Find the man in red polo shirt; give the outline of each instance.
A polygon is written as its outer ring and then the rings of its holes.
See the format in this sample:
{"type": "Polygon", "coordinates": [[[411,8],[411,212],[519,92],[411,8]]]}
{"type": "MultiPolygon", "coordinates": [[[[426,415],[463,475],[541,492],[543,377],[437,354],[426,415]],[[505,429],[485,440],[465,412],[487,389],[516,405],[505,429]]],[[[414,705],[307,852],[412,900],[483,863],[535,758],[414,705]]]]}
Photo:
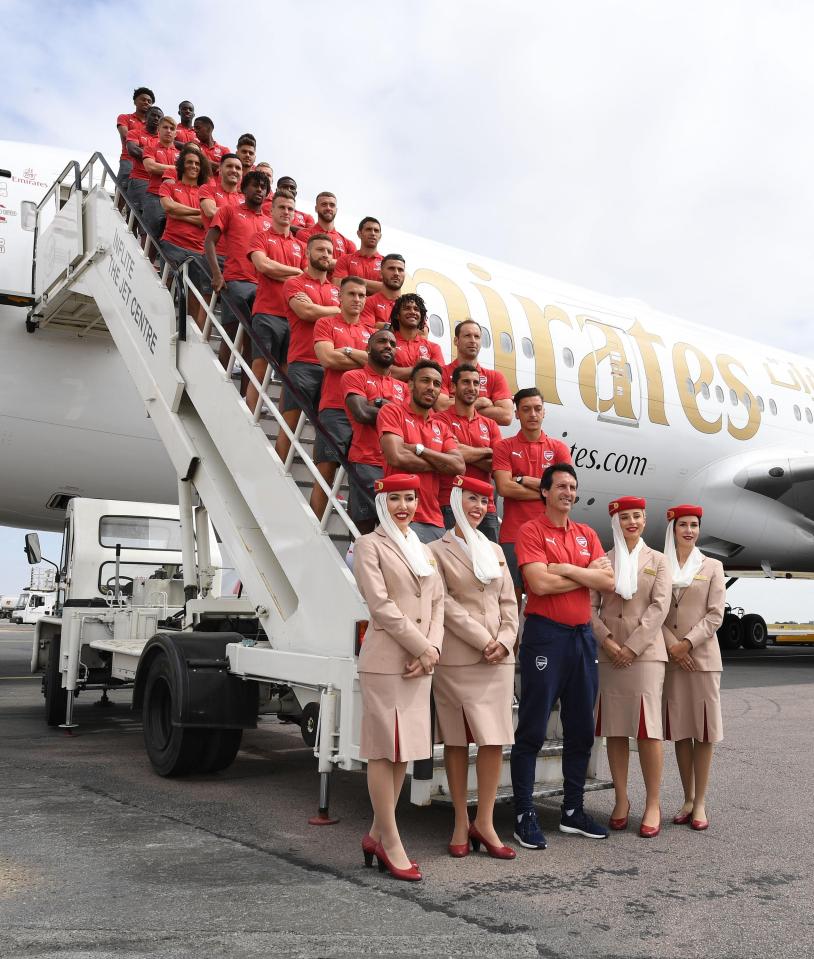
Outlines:
{"type": "Polygon", "coordinates": [[[382,407],[376,425],[385,462],[385,476],[398,472],[419,473],[421,484],[418,506],[412,526],[421,541],[427,543],[441,538],[445,531],[439,501],[440,474],[453,476],[465,473],[466,465],[455,440],[446,423],[432,411],[441,389],[441,367],[432,360],[421,360],[414,368],[409,382],[410,400],[408,404],[389,403],[382,407]]]}
{"type": "Polygon", "coordinates": [[[116,123],[122,146],[117,179],[122,192],[127,192],[130,174],[133,167],[133,158],[127,149],[126,142],[128,135],[132,132],[143,131],[147,112],[155,101],[155,96],[152,90],[146,87],[139,87],[133,91],[133,101],[135,108],[133,113],[118,115],[116,123]]]}
{"type": "Polygon", "coordinates": [[[444,361],[440,346],[427,338],[427,309],[423,298],[415,293],[409,293],[401,296],[395,301],[391,310],[390,324],[396,338],[397,350],[392,375],[407,382],[415,364],[423,359],[430,359],[444,367],[444,361]]]}
{"type": "Polygon", "coordinates": [[[357,234],[360,240],[360,247],[358,251],[338,257],[334,273],[334,279],[338,280],[349,275],[359,276],[365,279],[368,296],[382,290],[381,273],[382,255],[377,251],[382,232],[380,222],[373,217],[367,216],[360,222],[357,234]]]}
{"type": "Polygon", "coordinates": [[[300,230],[298,235],[302,242],[306,240],[315,233],[323,233],[331,239],[333,246],[333,256],[329,272],[332,272],[336,264],[336,258],[356,251],[355,244],[335,229],[335,219],[337,211],[337,200],[334,194],[324,190],[316,196],[315,211],[317,215],[317,222],[312,226],[305,226],[300,230]]]}
{"type": "Polygon", "coordinates": [[[346,409],[353,433],[348,458],[355,470],[357,483],[350,477],[349,514],[362,533],[373,532],[377,517],[374,502],[374,482],[384,474],[384,460],[376,427],[379,413],[384,404],[392,402],[402,406],[407,398],[407,385],[389,375],[395,351],[395,338],[390,330],[380,329],[371,333],[367,346],[368,358],[365,367],[343,373],[341,383],[346,409]]]}
{"type": "Polygon", "coordinates": [[[387,254],[382,258],[380,270],[382,283],[381,291],[368,296],[365,308],[364,318],[368,324],[379,328],[385,325],[389,325],[393,308],[405,281],[406,274],[404,257],[400,253],[387,254]]]}
{"type": "Polygon", "coordinates": [[[180,150],[186,143],[195,142],[197,138],[194,130],[193,123],[195,116],[195,108],[191,101],[186,100],[179,102],[178,111],[180,122],[177,126],[175,133],[175,145],[180,150]]]}
{"type": "MultiPolygon", "coordinates": [[[[307,266],[301,274],[286,281],[283,288],[283,298],[286,304],[286,315],[289,326],[288,362],[286,373],[289,381],[310,406],[309,412],[318,410],[324,373],[314,350],[314,328],[317,321],[325,317],[336,318],[340,312],[339,289],[327,278],[333,251],[330,239],[325,234],[315,234],[307,241],[307,266]]],[[[296,427],[302,408],[302,401],[284,385],[281,398],[280,409],[285,421],[292,430],[296,427]]],[[[282,429],[278,435],[275,451],[284,463],[290,448],[290,442],[282,429]]]]}
{"type": "MultiPolygon", "coordinates": [[[[337,467],[342,458],[347,456],[352,436],[352,428],[346,412],[341,382],[343,373],[364,367],[367,361],[367,345],[372,329],[360,320],[366,295],[363,279],[347,276],[340,284],[340,315],[326,316],[316,321],[313,334],[314,352],[324,371],[319,407],[319,422],[322,429],[317,434],[314,449],[314,462],[329,486],[333,483],[337,467]]],[[[317,517],[321,518],[327,503],[327,498],[319,485],[314,484],[310,504],[317,517]]]]}
{"type": "Polygon", "coordinates": [[[209,161],[214,175],[216,175],[221,161],[224,155],[232,152],[230,148],[216,142],[213,135],[214,131],[214,122],[207,116],[199,116],[194,119],[193,129],[202,151],[209,161]]]}
{"type": "Polygon", "coordinates": [[[609,833],[583,810],[583,796],[588,764],[594,740],[594,709],[598,686],[596,642],[591,627],[590,589],[609,592],[614,589],[614,572],[596,533],[589,527],[569,519],[577,494],[577,473],[569,463],[553,463],[544,472],[539,486],[545,509],[538,518],[525,523],[519,532],[515,549],[528,594],[525,623],[519,654],[521,689],[517,730],[510,760],[515,806],[515,839],[527,849],[546,848],[546,840],[538,825],[532,797],[537,755],[544,742],[549,715],[555,702],[559,700],[563,735],[562,765],[564,785],[560,832],[603,840],[609,833]]]}
{"type": "MultiPolygon", "coordinates": [[[[202,221],[207,231],[211,228],[213,220],[218,210],[229,205],[241,206],[246,200],[240,187],[243,175],[242,165],[236,154],[225,154],[222,158],[220,167],[215,177],[201,188],[200,195],[202,221]]],[[[217,262],[221,271],[225,262],[226,252],[226,242],[222,234],[216,245],[217,262]]],[[[213,289],[221,289],[213,284],[213,289]]]]}
{"type": "Polygon", "coordinates": [[[545,469],[554,462],[571,463],[571,453],[564,443],[548,436],[542,431],[545,409],[542,395],[536,386],[517,391],[514,398],[515,414],[521,429],[513,436],[502,440],[494,446],[492,465],[497,493],[504,498],[503,517],[499,539],[515,584],[518,606],[522,601],[523,582],[518,568],[514,545],[520,528],[524,523],[540,517],[544,509],[539,493],[541,478],[545,469]]]}
{"type": "MultiPolygon", "coordinates": [[[[249,247],[249,257],[258,274],[258,286],[253,307],[252,330],[264,349],[282,367],[286,364],[289,333],[283,289],[286,280],[302,273],[301,266],[305,249],[290,232],[290,225],[294,210],[294,198],[289,192],[278,190],[274,197],[271,210],[272,230],[256,233],[249,247]]],[[[269,365],[260,348],[255,347],[252,371],[261,382],[269,365]]],[[[258,398],[257,389],[250,383],[247,393],[247,404],[254,411],[258,398]]]]}
{"type": "Polygon", "coordinates": [[[469,319],[456,324],[454,335],[454,343],[458,357],[444,368],[444,382],[438,406],[439,411],[451,405],[451,374],[457,364],[462,362],[477,365],[481,375],[480,396],[476,404],[478,412],[494,421],[500,426],[509,426],[512,419],[512,395],[505,377],[501,372],[481,367],[478,362],[482,336],[480,325],[476,321],[469,319]]]}
{"type": "MultiPolygon", "coordinates": [[[[311,215],[295,209],[292,219],[291,226],[291,233],[298,236],[301,230],[310,228],[315,225],[314,219],[311,215]]],[[[278,177],[277,186],[277,190],[286,190],[292,194],[296,203],[298,186],[293,177],[285,176],[278,177]]],[[[300,242],[304,242],[304,238],[300,238],[300,242]]]]}
{"type": "MultiPolygon", "coordinates": [[[[477,413],[475,403],[479,394],[479,374],[477,368],[467,364],[460,364],[453,372],[454,406],[436,416],[446,422],[466,463],[466,475],[491,485],[492,450],[502,439],[499,428],[493,421],[477,413]]],[[[439,498],[446,529],[454,528],[456,521],[449,503],[453,477],[441,476],[439,498]]],[[[494,494],[490,494],[488,510],[478,528],[489,540],[498,542],[498,525],[494,494]]]]}
{"type": "Polygon", "coordinates": [[[132,130],[127,136],[125,143],[126,148],[133,163],[127,193],[131,204],[140,216],[143,212],[143,203],[150,177],[143,164],[144,152],[146,148],[158,145],[158,125],[163,116],[163,111],[158,107],[153,105],[148,109],[143,128],[132,130]]]}
{"type": "Polygon", "coordinates": [[[174,143],[176,124],[173,118],[164,115],[158,125],[158,140],[144,148],[142,161],[149,178],[147,189],[142,201],[143,214],[142,218],[148,230],[154,238],[160,239],[163,231],[166,219],[160,201],[160,187],[165,179],[176,179],[177,173],[175,165],[179,152],[174,143]]]}

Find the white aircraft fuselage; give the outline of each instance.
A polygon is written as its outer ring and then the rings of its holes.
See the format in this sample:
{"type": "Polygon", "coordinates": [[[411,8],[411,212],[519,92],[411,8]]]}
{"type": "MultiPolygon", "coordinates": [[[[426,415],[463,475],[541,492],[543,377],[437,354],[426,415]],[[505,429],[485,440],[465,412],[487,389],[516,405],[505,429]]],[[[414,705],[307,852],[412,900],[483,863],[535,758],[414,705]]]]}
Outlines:
{"type": "MultiPolygon", "coordinates": [[[[810,359],[662,314],[640,303],[607,297],[386,227],[386,248],[404,254],[409,274],[403,291],[416,290],[427,301],[432,339],[439,343],[447,360],[453,359],[452,331],[459,320],[473,317],[485,331],[480,365],[501,369],[513,390],[538,385],[546,401],[545,431],[570,446],[580,483],[575,519],[591,524],[609,542],[608,501],[624,494],[648,499],[648,542],[661,549],[666,507],[685,501],[704,505],[701,546],[732,571],[814,572],[814,363],[810,359]]],[[[61,528],[65,498],[72,495],[175,503],[177,480],[111,339],[46,330],[26,331],[24,309],[0,305],[0,524],[45,529],[61,528]]],[[[0,182],[0,290],[30,293],[32,234],[24,229],[22,203],[38,200],[70,158],[84,163],[87,154],[0,142],[0,167],[12,172],[0,182]]]]}

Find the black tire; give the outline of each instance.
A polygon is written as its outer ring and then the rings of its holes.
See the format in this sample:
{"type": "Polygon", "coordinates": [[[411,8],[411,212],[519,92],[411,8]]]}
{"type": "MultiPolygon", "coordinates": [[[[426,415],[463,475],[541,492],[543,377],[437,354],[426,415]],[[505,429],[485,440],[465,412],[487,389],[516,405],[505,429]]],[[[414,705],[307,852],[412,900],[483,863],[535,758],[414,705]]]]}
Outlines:
{"type": "Polygon", "coordinates": [[[215,729],[205,731],[207,740],[198,771],[202,773],[211,773],[221,771],[232,764],[238,752],[242,739],[243,729],[215,729]]]}
{"type": "Polygon", "coordinates": [[[310,702],[303,708],[302,715],[300,722],[302,738],[307,745],[312,748],[315,747],[318,728],[319,706],[319,702],[310,702]]]}
{"type": "Polygon", "coordinates": [[[60,634],[52,636],[49,646],[48,658],[43,677],[42,687],[45,700],[45,718],[48,726],[55,727],[65,722],[67,703],[67,690],[62,688],[59,667],[60,645],[60,634]]]}
{"type": "Polygon", "coordinates": [[[743,635],[741,625],[741,619],[733,614],[726,612],[722,623],[717,632],[718,639],[720,647],[725,650],[734,650],[741,646],[743,635]]]}
{"type": "Polygon", "coordinates": [[[143,734],[146,750],[152,766],[160,776],[171,777],[183,775],[200,769],[208,739],[206,730],[182,728],[172,724],[175,690],[173,671],[166,655],[157,655],[150,665],[145,684],[142,715],[143,734]]]}
{"type": "Polygon", "coordinates": [[[765,620],[759,614],[746,614],[741,621],[742,634],[744,647],[755,650],[765,649],[768,644],[768,632],[765,620]]]}

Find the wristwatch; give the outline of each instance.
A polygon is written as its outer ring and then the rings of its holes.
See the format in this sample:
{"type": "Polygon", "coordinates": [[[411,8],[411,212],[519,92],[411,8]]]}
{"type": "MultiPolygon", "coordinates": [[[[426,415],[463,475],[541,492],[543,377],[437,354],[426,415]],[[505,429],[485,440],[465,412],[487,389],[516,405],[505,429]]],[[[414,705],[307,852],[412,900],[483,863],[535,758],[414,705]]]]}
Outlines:
{"type": "Polygon", "coordinates": [[[349,346],[345,346],[342,350],[345,355],[349,357],[351,357],[353,352],[352,348],[349,346]]]}
{"type": "Polygon", "coordinates": [[[415,454],[418,456],[422,456],[423,452],[424,452],[425,448],[424,444],[416,443],[415,446],[415,454]]]}
{"type": "Polygon", "coordinates": [[[384,397],[379,397],[374,399],[372,403],[373,406],[379,409],[384,405],[385,401],[384,397]]]}
{"type": "Polygon", "coordinates": [[[524,476],[522,475],[518,475],[513,478],[518,485],[523,486],[523,482],[524,476]]]}

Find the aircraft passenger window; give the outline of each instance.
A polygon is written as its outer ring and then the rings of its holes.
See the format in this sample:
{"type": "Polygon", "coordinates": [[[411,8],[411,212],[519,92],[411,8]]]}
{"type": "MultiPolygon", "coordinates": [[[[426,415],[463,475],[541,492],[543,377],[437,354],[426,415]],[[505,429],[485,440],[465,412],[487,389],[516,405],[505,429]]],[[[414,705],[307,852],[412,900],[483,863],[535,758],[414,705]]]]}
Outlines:
{"type": "Polygon", "coordinates": [[[428,318],[430,331],[434,336],[439,337],[443,336],[444,330],[444,325],[442,320],[437,314],[430,314],[428,318]]]}
{"type": "Polygon", "coordinates": [[[729,394],[731,406],[738,406],[738,397],[736,391],[733,389],[731,389],[729,394]]]}
{"type": "Polygon", "coordinates": [[[814,420],[811,409],[807,408],[806,407],[805,413],[807,422],[811,424],[814,420]]]}
{"type": "Polygon", "coordinates": [[[802,417],[801,411],[799,406],[795,404],[793,408],[794,410],[795,420],[800,421],[802,417]]]}
{"type": "Polygon", "coordinates": [[[761,412],[763,412],[765,408],[765,405],[762,396],[758,395],[757,398],[758,407],[761,412]]]}
{"type": "Polygon", "coordinates": [[[36,224],[36,209],[37,205],[32,201],[22,201],[21,206],[21,228],[27,232],[34,232],[36,224]]]}
{"type": "Polygon", "coordinates": [[[566,368],[574,368],[574,354],[570,348],[567,347],[563,349],[563,357],[566,368]]]}
{"type": "Polygon", "coordinates": [[[511,335],[505,332],[501,332],[499,336],[500,347],[503,352],[508,353],[513,352],[514,346],[511,335]]]}
{"type": "Polygon", "coordinates": [[[695,384],[692,378],[687,377],[685,383],[687,390],[690,395],[694,395],[695,391],[695,384]]]}
{"type": "Polygon", "coordinates": [[[710,399],[710,390],[709,386],[706,382],[702,382],[701,389],[702,395],[704,399],[710,399]]]}
{"type": "Polygon", "coordinates": [[[490,330],[486,326],[481,326],[482,340],[482,346],[488,349],[492,346],[492,339],[490,330]]]}
{"type": "Polygon", "coordinates": [[[587,500],[587,505],[590,506],[594,504],[595,500],[596,499],[592,497],[587,500]]]}
{"type": "Polygon", "coordinates": [[[526,337],[521,338],[521,348],[524,355],[528,358],[534,358],[534,350],[532,341],[526,337]]]}
{"type": "Polygon", "coordinates": [[[748,393],[744,393],[742,399],[742,400],[748,411],[751,407],[751,398],[748,393]]]}
{"type": "Polygon", "coordinates": [[[632,372],[632,368],[630,363],[625,363],[625,372],[626,378],[628,382],[632,383],[633,379],[632,372]]]}
{"type": "Polygon", "coordinates": [[[720,403],[724,403],[724,396],[722,388],[719,386],[715,386],[715,392],[716,400],[720,403]]]}
{"type": "Polygon", "coordinates": [[[769,403],[770,411],[772,415],[776,415],[777,413],[777,407],[776,402],[772,399],[770,399],[769,403]]]}

